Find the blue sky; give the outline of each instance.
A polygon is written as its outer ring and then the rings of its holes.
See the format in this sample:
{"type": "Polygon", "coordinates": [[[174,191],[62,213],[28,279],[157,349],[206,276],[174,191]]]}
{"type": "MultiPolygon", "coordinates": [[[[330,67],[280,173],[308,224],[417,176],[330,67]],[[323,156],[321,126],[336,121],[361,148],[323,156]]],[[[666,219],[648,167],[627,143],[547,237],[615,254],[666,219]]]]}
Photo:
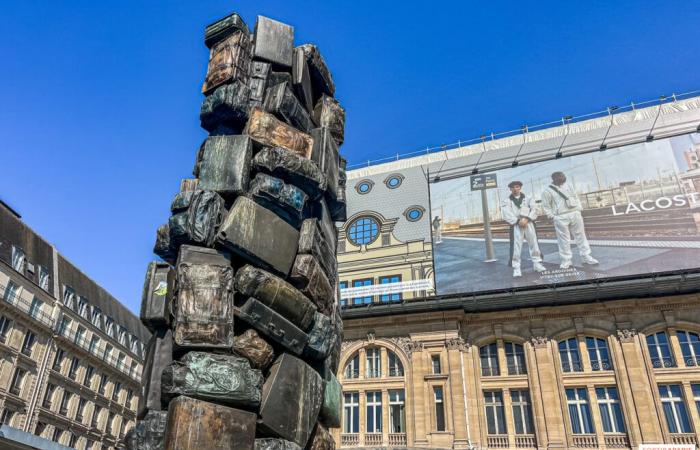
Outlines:
{"type": "Polygon", "coordinates": [[[339,99],[347,110],[346,142],[342,149],[351,164],[504,130],[598,110],[602,108],[700,88],[697,43],[700,39],[700,9],[695,2],[476,2],[288,1],[249,2],[172,0],[132,1],[21,1],[4,3],[0,29],[0,147],[3,175],[0,179],[0,197],[20,211],[27,223],[57,246],[59,250],[134,311],[138,309],[145,268],[150,258],[157,225],[167,220],[169,204],[181,178],[189,176],[197,148],[206,135],[199,127],[200,90],[208,56],[203,40],[203,26],[231,11],[238,11],[252,28],[258,13],[295,25],[297,44],[311,41],[319,45],[334,74],[339,99]]]}

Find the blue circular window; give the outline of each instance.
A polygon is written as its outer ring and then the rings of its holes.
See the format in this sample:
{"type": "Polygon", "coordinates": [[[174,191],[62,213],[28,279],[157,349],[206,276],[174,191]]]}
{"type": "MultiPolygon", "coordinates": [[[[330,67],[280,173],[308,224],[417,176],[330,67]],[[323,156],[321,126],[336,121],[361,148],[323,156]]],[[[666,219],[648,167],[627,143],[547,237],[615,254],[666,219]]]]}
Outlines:
{"type": "Polygon", "coordinates": [[[404,213],[404,215],[408,220],[413,222],[418,221],[423,217],[425,210],[423,207],[417,206],[412,206],[407,209],[404,213]]]}
{"type": "Polygon", "coordinates": [[[355,186],[356,191],[360,194],[365,194],[369,193],[372,189],[374,184],[372,181],[368,180],[363,180],[358,183],[355,186]]]}
{"type": "Polygon", "coordinates": [[[402,183],[404,178],[402,175],[398,174],[393,174],[388,177],[384,181],[387,187],[391,189],[395,189],[399,187],[402,183]]]}
{"type": "Polygon", "coordinates": [[[379,225],[377,221],[370,217],[362,217],[357,219],[349,226],[347,234],[349,241],[355,245],[366,245],[376,240],[379,233],[379,225]]]}

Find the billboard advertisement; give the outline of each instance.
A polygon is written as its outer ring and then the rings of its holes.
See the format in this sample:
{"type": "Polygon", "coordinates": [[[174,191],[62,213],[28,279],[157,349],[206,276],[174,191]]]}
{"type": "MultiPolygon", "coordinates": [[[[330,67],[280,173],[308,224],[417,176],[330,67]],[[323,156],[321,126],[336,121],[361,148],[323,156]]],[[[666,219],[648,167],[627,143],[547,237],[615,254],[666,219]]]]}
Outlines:
{"type": "Polygon", "coordinates": [[[700,267],[700,133],[686,135],[503,169],[481,174],[466,173],[461,177],[430,183],[430,210],[436,291],[438,295],[549,285],[577,281],[687,269],[700,267]]]}

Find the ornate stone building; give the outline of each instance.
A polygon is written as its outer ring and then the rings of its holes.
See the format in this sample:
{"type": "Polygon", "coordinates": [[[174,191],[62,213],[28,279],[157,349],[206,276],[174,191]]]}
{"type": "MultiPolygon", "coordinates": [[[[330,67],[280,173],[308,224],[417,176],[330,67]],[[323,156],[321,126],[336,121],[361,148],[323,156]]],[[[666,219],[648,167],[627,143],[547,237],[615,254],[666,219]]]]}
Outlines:
{"type": "Polygon", "coordinates": [[[493,303],[494,307],[472,307],[470,302],[443,304],[428,300],[421,304],[383,305],[345,310],[345,338],[339,375],[344,390],[343,427],[335,432],[341,447],[518,448],[634,448],[643,443],[696,444],[700,437],[700,297],[696,288],[686,286],[687,295],[601,300],[558,306],[507,307],[508,302],[493,303]]]}

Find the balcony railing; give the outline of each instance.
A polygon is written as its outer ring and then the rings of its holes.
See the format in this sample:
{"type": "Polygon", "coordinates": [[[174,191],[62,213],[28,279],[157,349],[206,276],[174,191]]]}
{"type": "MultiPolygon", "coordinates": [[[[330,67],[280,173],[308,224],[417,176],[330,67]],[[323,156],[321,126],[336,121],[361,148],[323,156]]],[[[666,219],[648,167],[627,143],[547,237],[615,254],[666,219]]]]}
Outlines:
{"type": "Polygon", "coordinates": [[[653,357],[651,358],[652,366],[655,368],[669,368],[676,367],[675,361],[671,358],[665,358],[653,357]]]}
{"type": "Polygon", "coordinates": [[[613,368],[611,363],[607,360],[592,360],[591,362],[591,366],[593,371],[605,371],[612,370],[613,368]]]}
{"type": "Polygon", "coordinates": [[[629,438],[626,434],[605,434],[604,439],[606,448],[630,448],[629,438]]]}
{"type": "Polygon", "coordinates": [[[575,372],[581,372],[583,371],[583,367],[581,363],[579,362],[573,362],[563,361],[562,364],[562,368],[563,372],[568,372],[566,373],[575,372]]]}
{"type": "Polygon", "coordinates": [[[389,446],[401,446],[405,447],[407,444],[407,438],[405,433],[390,433],[389,436],[389,446]]]}
{"type": "Polygon", "coordinates": [[[380,433],[367,433],[364,437],[364,445],[367,446],[381,446],[382,444],[382,434],[380,433]]]}
{"type": "Polygon", "coordinates": [[[573,442],[573,447],[580,448],[598,448],[598,443],[596,434],[578,434],[573,436],[572,440],[573,442]]]}
{"type": "Polygon", "coordinates": [[[499,367],[492,367],[482,366],[482,368],[481,372],[482,376],[499,376],[500,372],[499,367]]]}
{"type": "Polygon", "coordinates": [[[536,439],[534,435],[521,435],[515,435],[515,448],[535,448],[537,447],[536,443],[536,439]]]}
{"type": "Polygon", "coordinates": [[[685,365],[688,367],[692,367],[699,366],[700,364],[700,357],[696,356],[694,357],[689,357],[685,359],[685,365]]]}
{"type": "Polygon", "coordinates": [[[0,292],[3,292],[3,301],[12,305],[38,322],[48,327],[53,328],[55,321],[49,314],[32,307],[32,304],[15,293],[8,294],[6,286],[0,284],[0,292]]]}
{"type": "Polygon", "coordinates": [[[488,448],[509,448],[509,439],[507,435],[488,435],[487,438],[487,444],[488,448]]]}
{"type": "Polygon", "coordinates": [[[695,433],[675,433],[671,435],[671,439],[673,444],[684,444],[697,445],[697,441],[695,433]]]}
{"type": "Polygon", "coordinates": [[[355,447],[359,446],[359,434],[341,434],[341,447],[355,447]]]}
{"type": "Polygon", "coordinates": [[[527,374],[526,366],[523,364],[508,364],[507,367],[508,375],[523,375],[527,374]]]}

